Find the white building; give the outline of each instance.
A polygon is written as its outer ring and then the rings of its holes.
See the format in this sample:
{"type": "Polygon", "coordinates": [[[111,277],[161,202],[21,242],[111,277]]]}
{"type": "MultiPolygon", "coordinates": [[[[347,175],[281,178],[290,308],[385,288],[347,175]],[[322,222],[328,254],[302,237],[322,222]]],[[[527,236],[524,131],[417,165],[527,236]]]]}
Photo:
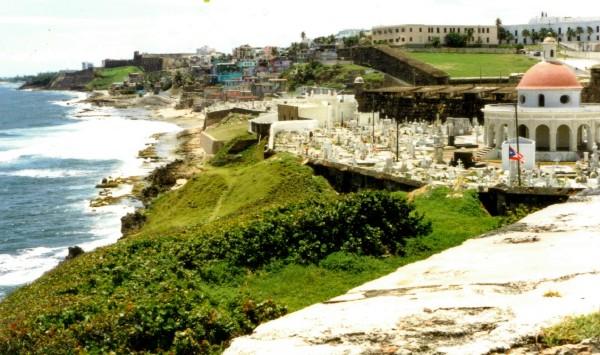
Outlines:
{"type": "Polygon", "coordinates": [[[572,70],[564,64],[554,60],[556,52],[556,41],[548,37],[544,42],[544,60],[530,68],[525,74],[517,87],[518,95],[518,104],[487,105],[483,110],[485,119],[485,135],[486,145],[500,149],[503,142],[516,136],[516,125],[515,114],[518,113],[518,131],[520,137],[533,139],[536,143],[537,161],[576,161],[580,152],[593,150],[595,144],[600,141],[600,104],[581,104],[581,92],[583,88],[572,70]]]}
{"type": "MultiPolygon", "coordinates": [[[[543,29],[552,30],[557,37],[558,42],[572,43],[578,47],[581,43],[581,49],[600,51],[600,17],[594,18],[572,17],[550,17],[543,13],[541,16],[531,19],[528,24],[512,25],[505,25],[504,28],[514,36],[514,43],[529,44],[533,43],[531,33],[539,33],[543,29]],[[522,36],[526,30],[525,34],[530,33],[527,37],[522,36]],[[578,28],[581,30],[577,33],[578,28]],[[570,32],[575,30],[575,33],[570,32]]],[[[542,37],[548,34],[543,32],[542,37]]]]}

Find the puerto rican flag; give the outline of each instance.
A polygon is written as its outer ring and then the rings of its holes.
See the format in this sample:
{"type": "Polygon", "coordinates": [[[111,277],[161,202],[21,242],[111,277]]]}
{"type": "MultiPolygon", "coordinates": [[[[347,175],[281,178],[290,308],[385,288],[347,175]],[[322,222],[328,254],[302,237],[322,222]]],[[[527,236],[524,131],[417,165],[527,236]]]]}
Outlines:
{"type": "Polygon", "coordinates": [[[516,151],[512,146],[509,146],[509,160],[524,162],[524,157],[521,153],[516,151]]]}

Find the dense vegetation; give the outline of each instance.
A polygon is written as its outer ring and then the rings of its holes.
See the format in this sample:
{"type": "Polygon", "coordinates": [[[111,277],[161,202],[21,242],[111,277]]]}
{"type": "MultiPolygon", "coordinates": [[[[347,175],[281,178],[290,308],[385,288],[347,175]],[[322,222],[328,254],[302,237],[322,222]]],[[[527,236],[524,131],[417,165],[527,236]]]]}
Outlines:
{"type": "Polygon", "coordinates": [[[113,245],[64,263],[32,284],[16,291],[0,304],[0,353],[63,353],[65,349],[95,353],[118,353],[171,351],[184,354],[220,352],[232,337],[248,333],[261,322],[340,294],[367,281],[390,272],[402,265],[423,258],[495,227],[498,221],[482,210],[475,194],[467,192],[460,198],[449,198],[445,189],[424,192],[408,202],[403,193],[369,192],[338,196],[322,178],[314,177],[310,168],[301,165],[292,156],[278,155],[264,161],[259,154],[260,148],[253,147],[240,153],[240,159],[220,167],[208,167],[179,190],[162,194],[152,203],[145,215],[148,221],[141,231],[113,245]]]}
{"type": "Polygon", "coordinates": [[[124,66],[126,67],[108,68],[101,68],[96,70],[94,74],[95,78],[86,86],[86,89],[91,90],[105,90],[109,89],[112,84],[122,82],[127,78],[130,73],[139,73],[143,72],[143,69],[133,66],[124,66]]]}
{"type": "Polygon", "coordinates": [[[36,75],[19,76],[10,78],[2,79],[11,82],[24,82],[24,86],[25,88],[29,87],[42,88],[49,86],[59,74],[55,72],[46,72],[44,73],[40,73],[36,75]]]}
{"type": "Polygon", "coordinates": [[[318,62],[313,62],[304,64],[297,64],[292,67],[283,73],[282,77],[288,80],[289,88],[293,90],[301,86],[311,86],[315,85],[327,87],[335,89],[343,89],[352,84],[357,76],[362,76],[365,82],[367,88],[374,88],[379,87],[383,84],[384,78],[383,74],[368,68],[352,64],[323,65],[318,62]]]}
{"type": "Polygon", "coordinates": [[[472,53],[451,53],[407,52],[408,55],[418,60],[422,61],[448,73],[452,77],[490,77],[507,76],[513,73],[522,73],[528,70],[532,66],[538,62],[534,59],[523,55],[511,54],[494,54],[472,53]]]}

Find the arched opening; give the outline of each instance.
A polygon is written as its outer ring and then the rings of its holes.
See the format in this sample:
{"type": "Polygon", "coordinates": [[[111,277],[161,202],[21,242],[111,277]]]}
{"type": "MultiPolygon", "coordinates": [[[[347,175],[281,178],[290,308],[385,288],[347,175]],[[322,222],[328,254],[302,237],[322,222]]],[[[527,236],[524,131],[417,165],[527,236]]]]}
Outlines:
{"type": "Polygon", "coordinates": [[[567,125],[562,125],[558,128],[557,133],[556,139],[557,145],[557,150],[560,151],[570,151],[570,138],[571,134],[570,129],[567,125]]]}
{"type": "Polygon", "coordinates": [[[555,53],[554,49],[551,49],[550,52],[550,58],[554,58],[555,54],[555,53]]]}
{"type": "Polygon", "coordinates": [[[545,95],[541,94],[539,94],[538,97],[538,106],[541,107],[545,107],[545,95]]]}
{"type": "Polygon", "coordinates": [[[587,125],[580,125],[577,131],[577,150],[582,151],[586,151],[591,149],[592,147],[592,143],[593,139],[592,132],[589,126],[587,125]]]}
{"type": "Polygon", "coordinates": [[[550,131],[548,126],[544,125],[541,125],[536,128],[536,149],[539,151],[549,151],[550,149],[550,131]]]}
{"type": "Polygon", "coordinates": [[[519,137],[528,138],[530,137],[529,132],[529,128],[525,125],[520,125],[519,127],[519,131],[518,133],[519,137]]]}

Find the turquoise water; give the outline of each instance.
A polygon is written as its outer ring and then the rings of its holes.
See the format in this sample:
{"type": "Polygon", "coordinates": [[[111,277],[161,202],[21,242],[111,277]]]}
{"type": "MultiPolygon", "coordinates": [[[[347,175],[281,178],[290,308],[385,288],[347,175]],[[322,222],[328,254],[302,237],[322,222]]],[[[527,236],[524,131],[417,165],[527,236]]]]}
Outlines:
{"type": "Polygon", "coordinates": [[[126,199],[122,204],[100,209],[91,209],[88,202],[99,194],[94,186],[104,177],[141,175],[147,173],[153,167],[136,158],[137,152],[145,147],[152,134],[159,132],[172,132],[178,129],[173,125],[143,120],[146,112],[138,110],[93,109],[83,104],[75,103],[76,95],[68,92],[17,91],[15,85],[0,84],[0,298],[18,286],[32,281],[53,267],[65,257],[69,246],[80,245],[86,250],[115,242],[120,236],[120,217],[134,208],[138,202],[126,199]]]}

